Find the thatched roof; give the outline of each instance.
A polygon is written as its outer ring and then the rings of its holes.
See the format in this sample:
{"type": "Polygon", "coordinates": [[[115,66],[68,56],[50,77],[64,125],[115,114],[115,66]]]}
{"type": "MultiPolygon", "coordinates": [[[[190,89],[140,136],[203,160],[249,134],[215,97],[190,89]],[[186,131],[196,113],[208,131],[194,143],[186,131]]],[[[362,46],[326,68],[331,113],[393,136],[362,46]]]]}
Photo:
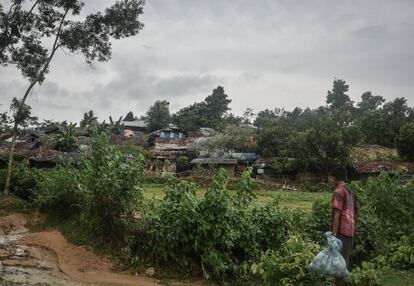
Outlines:
{"type": "Polygon", "coordinates": [[[372,162],[360,162],[354,163],[354,167],[358,173],[363,174],[373,174],[377,173],[384,172],[391,174],[395,174],[399,172],[410,174],[414,174],[414,163],[403,162],[387,161],[374,161],[372,162]]]}

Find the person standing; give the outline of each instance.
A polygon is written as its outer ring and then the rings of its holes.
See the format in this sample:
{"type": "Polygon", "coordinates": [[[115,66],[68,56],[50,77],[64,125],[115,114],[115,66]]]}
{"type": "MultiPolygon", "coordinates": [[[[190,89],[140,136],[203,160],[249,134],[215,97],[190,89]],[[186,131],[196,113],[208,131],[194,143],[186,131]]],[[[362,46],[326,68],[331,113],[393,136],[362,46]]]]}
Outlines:
{"type": "MultiPolygon", "coordinates": [[[[341,251],[341,253],[346,262],[347,268],[350,272],[350,257],[354,242],[355,228],[355,223],[358,210],[357,202],[357,198],[354,192],[352,192],[346,183],[347,175],[346,169],[343,167],[336,167],[331,174],[329,180],[334,183],[335,187],[332,198],[332,235],[341,240],[343,244],[341,251]]],[[[344,280],[336,277],[335,284],[337,286],[345,285],[344,280]]]]}

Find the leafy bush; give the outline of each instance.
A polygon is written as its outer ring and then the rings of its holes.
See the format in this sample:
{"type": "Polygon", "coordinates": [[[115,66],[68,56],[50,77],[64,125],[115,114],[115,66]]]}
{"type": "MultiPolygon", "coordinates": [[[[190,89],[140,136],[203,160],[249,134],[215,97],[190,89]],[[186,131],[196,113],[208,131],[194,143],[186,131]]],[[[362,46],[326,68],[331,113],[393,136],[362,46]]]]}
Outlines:
{"type": "Polygon", "coordinates": [[[280,208],[277,201],[273,201],[273,202],[267,205],[260,207],[253,208],[251,212],[252,214],[252,224],[256,227],[256,231],[257,241],[260,245],[260,249],[264,250],[271,249],[279,249],[282,243],[284,243],[289,235],[289,231],[293,229],[292,220],[293,216],[286,210],[280,208]]]}
{"type": "Polygon", "coordinates": [[[203,274],[206,278],[221,282],[226,280],[241,281],[250,278],[249,264],[259,258],[262,252],[270,248],[277,248],[284,242],[291,227],[291,216],[290,212],[283,210],[275,203],[268,206],[251,208],[250,203],[254,195],[252,190],[254,186],[251,176],[251,170],[247,169],[240,179],[236,196],[231,196],[226,188],[228,180],[225,170],[220,170],[211,183],[202,199],[197,199],[196,195],[197,185],[184,181],[179,181],[174,178],[169,181],[165,196],[159,207],[150,206],[144,214],[144,226],[145,234],[140,233],[136,239],[135,248],[139,243],[147,245],[145,249],[137,247],[135,251],[145,251],[151,260],[161,264],[173,261],[178,264],[185,270],[191,269],[203,274]],[[147,235],[147,240],[141,240],[147,235]]]}
{"type": "Polygon", "coordinates": [[[261,256],[259,263],[253,264],[251,268],[253,273],[257,273],[267,283],[271,285],[293,286],[298,285],[325,285],[326,278],[308,270],[308,266],[319,250],[319,245],[305,241],[298,236],[291,236],[282,246],[279,250],[270,250],[261,256]]]}
{"type": "Polygon", "coordinates": [[[252,168],[247,168],[243,173],[237,185],[237,190],[235,199],[235,203],[240,206],[245,207],[247,207],[256,196],[254,193],[255,183],[251,178],[252,172],[252,168]]]}
{"type": "Polygon", "coordinates": [[[195,185],[184,181],[179,181],[172,177],[169,181],[165,197],[161,204],[158,208],[151,206],[145,214],[144,219],[144,227],[147,233],[151,238],[148,253],[155,261],[167,261],[170,259],[180,262],[184,257],[189,255],[194,247],[193,243],[195,236],[197,217],[197,208],[198,202],[195,195],[195,185]]]}
{"type": "Polygon", "coordinates": [[[128,223],[132,223],[143,200],[143,192],[140,186],[144,173],[144,161],[143,157],[135,159],[126,160],[121,152],[107,143],[107,137],[102,133],[93,135],[91,154],[88,154],[82,161],[82,166],[77,178],[78,182],[78,187],[85,196],[81,214],[81,223],[89,233],[104,243],[117,244],[124,240],[128,223]]]}
{"type": "MultiPolygon", "coordinates": [[[[353,183],[349,186],[356,192],[360,206],[359,212],[357,216],[356,227],[355,246],[352,252],[352,260],[355,265],[360,265],[364,261],[370,260],[380,255],[389,256],[390,245],[398,241],[401,236],[410,234],[414,229],[414,223],[412,219],[414,216],[414,202],[411,195],[414,191],[414,185],[409,183],[405,183],[399,175],[392,177],[384,173],[377,177],[370,178],[364,183],[353,183]]],[[[318,200],[314,202],[311,215],[311,222],[312,228],[321,228],[330,226],[331,216],[331,206],[328,200],[324,201],[318,200]]],[[[317,240],[318,236],[307,236],[317,240]]]]}
{"type": "Polygon", "coordinates": [[[119,246],[124,242],[128,232],[136,227],[137,218],[143,199],[143,193],[141,187],[144,170],[144,160],[142,156],[135,159],[126,159],[120,151],[107,143],[106,135],[95,130],[93,135],[90,153],[84,153],[79,165],[75,166],[69,164],[61,165],[53,170],[42,173],[38,178],[35,192],[36,196],[35,203],[43,210],[64,218],[71,217],[78,227],[72,231],[82,232],[82,237],[90,238],[86,242],[96,245],[119,246]]]}
{"type": "Polygon", "coordinates": [[[69,164],[64,165],[60,165],[56,168],[51,170],[40,172],[37,178],[37,184],[34,191],[35,197],[34,203],[39,207],[41,211],[47,212],[62,218],[67,218],[75,214],[80,212],[82,204],[84,203],[85,195],[78,187],[77,179],[79,171],[73,166],[69,164]]]}
{"type": "Polygon", "coordinates": [[[316,200],[315,200],[312,206],[312,210],[311,215],[313,222],[315,225],[323,227],[327,225],[330,225],[331,221],[331,202],[327,200],[326,201],[322,199],[318,199],[316,200]]]}
{"type": "Polygon", "coordinates": [[[357,191],[358,196],[362,203],[362,211],[361,215],[368,213],[376,218],[380,230],[385,238],[391,240],[395,240],[395,238],[408,233],[411,233],[414,228],[414,222],[412,219],[414,216],[414,200],[412,200],[412,195],[414,191],[414,186],[411,184],[406,184],[399,175],[392,177],[383,172],[378,178],[369,178],[365,184],[353,184],[353,189],[357,191]]]}
{"type": "MultiPolygon", "coordinates": [[[[25,160],[19,162],[15,162],[12,170],[11,183],[11,193],[25,200],[32,201],[34,197],[33,190],[36,185],[36,177],[39,172],[35,170],[28,169],[28,162],[25,160]]],[[[0,189],[3,190],[7,171],[6,169],[0,169],[0,189]]]]}
{"type": "Polygon", "coordinates": [[[388,261],[391,266],[397,269],[414,269],[414,243],[413,238],[407,237],[408,236],[403,236],[400,241],[396,242],[391,245],[392,253],[388,261]]]}
{"type": "Polygon", "coordinates": [[[380,285],[380,281],[379,280],[377,271],[375,269],[375,265],[372,263],[367,262],[363,262],[361,266],[359,267],[354,268],[350,274],[346,279],[347,284],[353,286],[376,286],[380,285]]]}

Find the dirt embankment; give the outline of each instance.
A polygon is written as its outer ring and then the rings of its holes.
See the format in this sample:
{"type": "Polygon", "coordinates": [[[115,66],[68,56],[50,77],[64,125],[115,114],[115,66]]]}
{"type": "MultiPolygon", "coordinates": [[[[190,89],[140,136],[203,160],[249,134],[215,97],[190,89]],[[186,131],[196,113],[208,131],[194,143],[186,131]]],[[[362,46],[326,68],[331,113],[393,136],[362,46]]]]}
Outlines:
{"type": "Polygon", "coordinates": [[[55,230],[32,233],[27,233],[25,226],[27,220],[25,215],[21,214],[15,214],[4,217],[0,217],[0,271],[3,279],[9,279],[12,281],[28,283],[54,283],[51,285],[81,285],[76,283],[99,285],[111,285],[115,286],[120,285],[148,286],[159,285],[151,278],[130,275],[111,271],[112,264],[107,260],[82,247],[73,245],[67,242],[63,235],[59,232],[55,230]]]}

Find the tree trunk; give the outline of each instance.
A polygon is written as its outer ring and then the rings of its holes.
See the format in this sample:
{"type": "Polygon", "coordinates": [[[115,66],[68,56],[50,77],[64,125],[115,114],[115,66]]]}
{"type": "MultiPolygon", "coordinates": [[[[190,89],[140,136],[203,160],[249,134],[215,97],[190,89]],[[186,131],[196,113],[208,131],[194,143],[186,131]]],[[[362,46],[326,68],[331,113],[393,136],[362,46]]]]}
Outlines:
{"type": "MultiPolygon", "coordinates": [[[[20,103],[17,113],[19,113],[24,104],[32,89],[42,78],[46,72],[55,53],[59,47],[58,41],[59,39],[63,23],[65,18],[68,13],[69,9],[67,9],[61,19],[60,23],[50,56],[49,57],[39,74],[37,78],[32,81],[25,93],[20,103]]],[[[8,167],[6,177],[6,181],[4,189],[4,194],[7,196],[10,190],[11,175],[13,163],[13,158],[15,146],[15,143],[17,135],[19,122],[15,121],[13,130],[12,149],[11,147],[8,163],[8,167]]],[[[36,1],[35,4],[36,5],[39,1],[36,1]]],[[[32,11],[33,7],[31,10],[32,11]]]]}
{"type": "Polygon", "coordinates": [[[7,195],[9,194],[11,182],[11,176],[13,164],[13,157],[16,143],[17,131],[18,124],[15,122],[13,130],[12,141],[12,145],[10,151],[8,162],[8,166],[6,176],[6,180],[4,188],[4,194],[7,195]]]}

